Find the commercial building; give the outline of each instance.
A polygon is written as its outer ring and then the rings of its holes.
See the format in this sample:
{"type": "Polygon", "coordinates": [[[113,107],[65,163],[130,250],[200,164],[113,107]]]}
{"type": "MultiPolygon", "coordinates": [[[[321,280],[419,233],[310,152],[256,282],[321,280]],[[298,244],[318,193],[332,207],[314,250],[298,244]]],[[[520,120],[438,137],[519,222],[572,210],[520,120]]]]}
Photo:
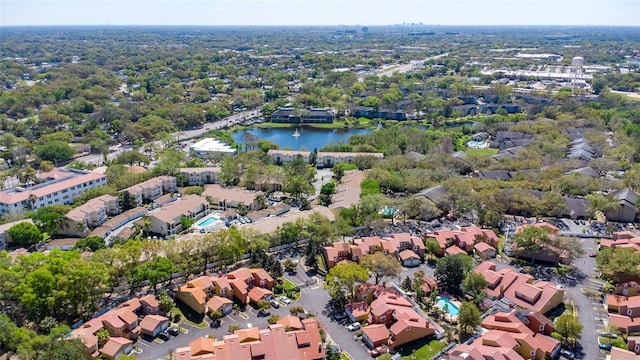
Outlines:
{"type": "Polygon", "coordinates": [[[28,187],[17,187],[1,191],[0,194],[0,215],[5,215],[18,216],[41,207],[57,204],[71,205],[74,199],[89,189],[106,185],[107,183],[107,177],[101,174],[73,169],[54,169],[53,171],[45,173],[41,173],[37,176],[44,182],[28,187]]]}
{"type": "Polygon", "coordinates": [[[236,149],[233,148],[224,143],[217,140],[213,138],[206,138],[189,146],[189,150],[192,155],[201,158],[210,158],[223,155],[232,155],[236,153],[236,149]]]}

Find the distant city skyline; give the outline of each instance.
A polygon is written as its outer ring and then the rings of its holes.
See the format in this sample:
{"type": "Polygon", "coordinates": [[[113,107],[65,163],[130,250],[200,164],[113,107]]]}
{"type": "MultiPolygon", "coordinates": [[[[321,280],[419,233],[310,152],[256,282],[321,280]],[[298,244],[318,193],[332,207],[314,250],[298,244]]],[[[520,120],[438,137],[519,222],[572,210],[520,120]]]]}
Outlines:
{"type": "Polygon", "coordinates": [[[165,0],[0,0],[0,26],[45,25],[274,25],[388,25],[407,23],[422,23],[430,25],[514,25],[518,26],[549,25],[640,26],[640,0],[444,0],[343,0],[189,0],[183,1],[165,0]]]}

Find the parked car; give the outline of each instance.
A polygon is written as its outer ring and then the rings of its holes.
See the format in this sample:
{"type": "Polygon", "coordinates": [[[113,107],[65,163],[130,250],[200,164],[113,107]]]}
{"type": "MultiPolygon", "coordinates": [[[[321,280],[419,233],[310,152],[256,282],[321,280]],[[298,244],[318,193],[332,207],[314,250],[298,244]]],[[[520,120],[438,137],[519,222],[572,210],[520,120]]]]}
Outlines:
{"type": "Polygon", "coordinates": [[[388,347],[384,346],[380,346],[373,349],[372,349],[370,353],[372,357],[377,357],[384,354],[388,352],[388,347]]]}
{"type": "Polygon", "coordinates": [[[599,348],[605,350],[611,350],[612,346],[611,344],[605,343],[599,343],[599,348]]]}
{"type": "Polygon", "coordinates": [[[603,337],[613,339],[617,339],[618,336],[616,334],[608,332],[605,332],[600,335],[603,337]]]}
{"type": "Polygon", "coordinates": [[[334,319],[338,321],[343,319],[347,317],[347,314],[344,312],[334,313],[334,319]]]}
{"type": "Polygon", "coordinates": [[[169,334],[174,337],[179,335],[180,333],[179,329],[177,328],[172,328],[174,327],[167,329],[168,334],[169,334]]]}
{"type": "Polygon", "coordinates": [[[590,254],[589,252],[589,257],[596,257],[597,255],[597,253],[595,252],[591,252],[590,254]]]}
{"type": "Polygon", "coordinates": [[[355,322],[348,325],[347,326],[347,330],[352,331],[356,331],[360,329],[361,328],[361,324],[357,322],[355,322]]]}
{"type": "Polygon", "coordinates": [[[291,300],[286,296],[281,296],[280,295],[279,300],[285,304],[290,304],[291,302],[291,300]]]}
{"type": "Polygon", "coordinates": [[[171,338],[167,330],[166,330],[162,332],[157,336],[162,340],[165,341],[167,341],[171,338]]]}
{"type": "Polygon", "coordinates": [[[562,349],[560,352],[561,355],[571,360],[575,359],[575,354],[572,352],[566,349],[562,349]]]}
{"type": "Polygon", "coordinates": [[[272,299],[268,302],[270,302],[271,306],[275,308],[279,308],[280,306],[280,304],[274,299],[272,299]]]}

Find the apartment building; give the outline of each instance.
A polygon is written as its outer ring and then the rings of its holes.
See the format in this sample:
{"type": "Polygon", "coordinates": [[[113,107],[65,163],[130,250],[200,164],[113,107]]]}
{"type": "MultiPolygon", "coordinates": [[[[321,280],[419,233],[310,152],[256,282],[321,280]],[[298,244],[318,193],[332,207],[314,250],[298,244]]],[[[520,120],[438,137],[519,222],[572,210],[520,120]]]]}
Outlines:
{"type": "Polygon", "coordinates": [[[132,186],[121,191],[127,192],[134,197],[137,204],[140,205],[145,201],[152,201],[166,193],[177,192],[177,185],[176,178],[172,176],[160,176],[132,186]]]}
{"type": "Polygon", "coordinates": [[[107,177],[101,174],[73,169],[54,169],[53,171],[45,173],[41,173],[37,176],[44,182],[28,187],[17,187],[0,191],[0,215],[20,216],[30,211],[46,206],[57,204],[71,205],[74,199],[89,189],[106,185],[107,183],[107,177]]]}
{"type": "MultiPolygon", "coordinates": [[[[384,158],[384,153],[372,153],[350,152],[318,152],[317,155],[316,163],[318,167],[331,167],[336,164],[345,163],[352,163],[356,157],[374,157],[378,159],[384,158]]],[[[278,165],[290,163],[300,155],[308,164],[311,153],[308,151],[278,150],[273,149],[268,151],[267,155],[271,156],[273,163],[278,165]]]]}
{"type": "Polygon", "coordinates": [[[182,228],[182,218],[185,217],[196,220],[201,218],[208,214],[209,205],[206,199],[194,194],[182,197],[179,201],[177,201],[164,206],[158,211],[149,215],[150,222],[150,226],[149,230],[154,233],[159,234],[165,237],[175,235],[185,229],[182,228]]]}
{"type": "Polygon", "coordinates": [[[205,167],[201,168],[181,168],[177,171],[184,176],[188,185],[191,186],[197,185],[201,186],[205,184],[213,184],[219,182],[219,175],[221,171],[219,167],[205,167]]]}
{"type": "Polygon", "coordinates": [[[118,198],[111,195],[103,195],[90,200],[86,203],[73,209],[66,214],[61,230],[63,234],[80,236],[81,237],[86,236],[88,232],[88,228],[95,228],[101,225],[107,220],[108,216],[116,215],[120,213],[118,198]]]}

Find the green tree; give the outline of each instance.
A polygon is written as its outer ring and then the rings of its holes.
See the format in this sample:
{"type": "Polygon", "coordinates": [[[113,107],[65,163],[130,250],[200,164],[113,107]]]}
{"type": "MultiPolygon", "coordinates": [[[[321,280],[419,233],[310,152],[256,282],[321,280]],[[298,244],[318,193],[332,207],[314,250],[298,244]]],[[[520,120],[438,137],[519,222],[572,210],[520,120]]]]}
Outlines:
{"type": "Polygon", "coordinates": [[[319,200],[320,204],[324,206],[327,206],[331,204],[332,196],[335,192],[335,182],[331,181],[330,182],[323,184],[320,191],[319,200]]]}
{"type": "Polygon", "coordinates": [[[74,248],[83,251],[90,251],[94,252],[99,249],[106,248],[105,242],[103,238],[99,236],[90,236],[79,240],[76,244],[74,248]]]}
{"type": "Polygon", "coordinates": [[[8,230],[8,234],[12,241],[13,242],[22,246],[30,246],[39,242],[43,240],[43,235],[36,225],[29,222],[22,222],[13,226],[8,230]]]}
{"type": "Polygon", "coordinates": [[[228,326],[228,330],[229,334],[233,334],[236,331],[240,329],[240,325],[238,324],[232,324],[228,326]]]}
{"type": "Polygon", "coordinates": [[[437,261],[434,276],[438,283],[441,289],[446,289],[449,293],[460,294],[460,286],[467,273],[470,272],[473,267],[473,261],[468,255],[462,254],[457,254],[455,255],[447,255],[437,261]]]}
{"type": "Polygon", "coordinates": [[[95,334],[98,340],[98,344],[99,348],[103,348],[101,347],[108,342],[110,338],[110,334],[108,330],[104,328],[100,329],[95,334]]]}
{"type": "Polygon", "coordinates": [[[545,226],[544,227],[532,226],[526,226],[514,235],[513,239],[517,247],[516,252],[521,257],[530,257],[532,264],[535,259],[534,255],[550,244],[552,240],[550,236],[551,229],[545,226]]]}
{"type": "Polygon", "coordinates": [[[133,276],[134,280],[138,282],[141,281],[148,280],[150,284],[154,286],[154,291],[157,292],[157,286],[158,282],[165,281],[169,279],[172,274],[178,272],[178,268],[170,260],[165,257],[156,256],[150,261],[144,262],[136,266],[133,276]]]}
{"type": "Polygon", "coordinates": [[[479,326],[482,320],[480,312],[477,307],[473,303],[469,302],[463,302],[459,310],[458,319],[458,323],[460,327],[461,335],[467,335],[473,333],[475,329],[479,326]]]}
{"type": "Polygon", "coordinates": [[[484,290],[489,285],[483,275],[473,272],[469,272],[466,276],[462,283],[463,291],[471,295],[475,304],[479,306],[482,302],[486,296],[484,290]]]}
{"type": "Polygon", "coordinates": [[[162,290],[160,290],[157,294],[158,301],[160,305],[160,309],[162,313],[167,314],[169,314],[171,310],[172,310],[174,306],[174,302],[172,298],[168,295],[166,291],[162,290]]]}
{"type": "Polygon", "coordinates": [[[340,264],[333,267],[329,272],[326,278],[325,285],[332,293],[341,292],[352,298],[353,298],[356,286],[367,281],[369,277],[368,271],[364,268],[356,263],[347,263],[345,264],[340,264]]]}
{"type": "Polygon", "coordinates": [[[185,231],[191,228],[195,221],[194,219],[184,216],[182,216],[181,219],[181,224],[183,231],[185,231]]]}
{"type": "Polygon", "coordinates": [[[383,253],[379,251],[372,254],[365,255],[360,261],[360,265],[367,270],[372,273],[375,279],[375,284],[379,284],[381,280],[385,277],[397,278],[402,270],[402,266],[398,260],[394,257],[383,253]]]}
{"type": "Polygon", "coordinates": [[[615,198],[612,194],[605,195],[598,193],[592,193],[585,196],[589,204],[588,211],[592,216],[597,212],[602,212],[600,213],[606,214],[607,212],[614,211],[620,207],[619,200],[615,198]]]}
{"type": "Polygon", "coordinates": [[[268,324],[273,324],[277,323],[278,320],[280,320],[280,316],[277,314],[271,314],[267,319],[268,324]]]}
{"type": "Polygon", "coordinates": [[[434,256],[439,256],[442,254],[442,250],[437,240],[433,238],[429,238],[425,240],[425,249],[426,251],[434,256]]]}
{"type": "Polygon", "coordinates": [[[29,215],[40,229],[42,231],[52,236],[54,236],[58,234],[64,221],[66,214],[71,208],[65,205],[52,205],[39,208],[33,213],[29,215]]]}
{"type": "Polygon", "coordinates": [[[50,161],[54,163],[58,163],[66,161],[70,159],[74,155],[75,151],[69,144],[61,141],[51,141],[34,147],[34,153],[42,160],[50,161]]]}
{"type": "Polygon", "coordinates": [[[568,314],[563,314],[556,319],[555,326],[555,330],[562,336],[563,342],[568,343],[575,344],[576,340],[581,339],[581,333],[583,325],[578,318],[572,315],[568,314]]]}

